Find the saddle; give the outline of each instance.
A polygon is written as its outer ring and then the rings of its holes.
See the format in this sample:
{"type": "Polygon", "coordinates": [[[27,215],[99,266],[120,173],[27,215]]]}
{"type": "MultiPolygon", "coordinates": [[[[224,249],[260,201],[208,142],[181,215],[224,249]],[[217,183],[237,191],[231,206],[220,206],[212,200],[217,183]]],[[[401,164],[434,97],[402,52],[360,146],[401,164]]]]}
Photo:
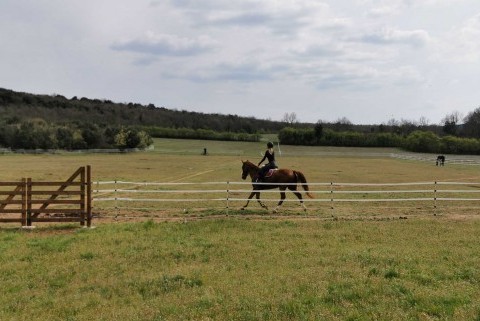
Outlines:
{"type": "Polygon", "coordinates": [[[273,174],[279,169],[275,168],[272,168],[274,169],[270,169],[266,172],[265,173],[263,177],[264,178],[257,177],[255,181],[258,182],[260,182],[266,178],[268,178],[272,176],[273,176],[273,174]]]}
{"type": "Polygon", "coordinates": [[[278,169],[269,169],[265,174],[265,176],[263,177],[267,178],[272,176],[278,169]]]}

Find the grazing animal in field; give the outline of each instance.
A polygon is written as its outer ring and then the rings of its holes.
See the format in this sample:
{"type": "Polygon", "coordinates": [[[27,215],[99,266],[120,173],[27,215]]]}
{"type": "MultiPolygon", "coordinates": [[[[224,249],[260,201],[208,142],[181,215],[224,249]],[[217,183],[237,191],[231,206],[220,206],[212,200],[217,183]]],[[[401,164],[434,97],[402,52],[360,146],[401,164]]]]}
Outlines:
{"type": "Polygon", "coordinates": [[[441,155],[437,156],[436,162],[436,166],[444,166],[445,161],[445,157],[444,155],[441,155]]]}
{"type": "Polygon", "coordinates": [[[260,190],[280,188],[281,199],[273,211],[276,213],[278,209],[282,204],[285,198],[285,191],[287,188],[295,194],[299,200],[304,210],[306,211],[306,207],[304,204],[301,193],[297,191],[297,183],[300,182],[308,197],[313,198],[309,190],[306,179],[303,173],[299,171],[288,169],[277,169],[272,172],[270,176],[266,176],[261,184],[255,181],[258,175],[259,167],[253,163],[247,160],[248,161],[242,161],[242,179],[245,180],[249,176],[251,177],[253,189],[246,203],[242,208],[242,210],[247,207],[251,198],[255,195],[258,202],[263,208],[268,209],[268,208],[260,199],[260,190]]]}

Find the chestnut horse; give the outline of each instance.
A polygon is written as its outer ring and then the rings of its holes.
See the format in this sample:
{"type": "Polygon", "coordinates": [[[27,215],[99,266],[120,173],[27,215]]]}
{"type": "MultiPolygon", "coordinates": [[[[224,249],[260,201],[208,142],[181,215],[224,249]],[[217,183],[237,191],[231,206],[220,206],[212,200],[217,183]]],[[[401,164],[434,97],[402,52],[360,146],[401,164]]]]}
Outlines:
{"type": "Polygon", "coordinates": [[[259,167],[253,163],[247,160],[248,161],[242,161],[242,179],[245,180],[247,176],[250,176],[252,180],[253,189],[246,203],[242,208],[242,210],[247,207],[251,198],[255,195],[258,202],[263,208],[268,209],[268,208],[260,199],[260,190],[280,188],[281,199],[274,210],[274,214],[282,204],[285,198],[285,191],[287,188],[295,194],[299,200],[304,210],[307,211],[303,201],[301,193],[297,191],[297,183],[300,182],[308,197],[313,198],[313,197],[309,192],[309,188],[305,176],[299,171],[288,169],[277,169],[270,177],[266,177],[261,183],[254,182],[257,176],[259,169],[259,167]],[[269,183],[267,184],[261,184],[263,183],[269,183]]]}

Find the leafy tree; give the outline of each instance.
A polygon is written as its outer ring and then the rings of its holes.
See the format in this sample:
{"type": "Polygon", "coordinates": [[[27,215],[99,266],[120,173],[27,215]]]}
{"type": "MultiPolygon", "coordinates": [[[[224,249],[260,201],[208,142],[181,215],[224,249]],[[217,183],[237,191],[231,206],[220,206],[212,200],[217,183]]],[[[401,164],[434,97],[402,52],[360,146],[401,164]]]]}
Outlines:
{"type": "Polygon", "coordinates": [[[14,128],[11,126],[4,125],[0,125],[0,146],[7,147],[11,147],[12,145],[11,143],[14,136],[14,128]]]}
{"type": "Polygon", "coordinates": [[[457,133],[457,126],[461,117],[460,118],[460,113],[457,111],[451,113],[446,115],[442,120],[443,125],[442,130],[445,134],[455,136],[457,133]]]}
{"type": "Polygon", "coordinates": [[[472,112],[467,115],[464,120],[463,131],[464,136],[476,138],[480,138],[480,107],[478,107],[472,112]]]}
{"type": "Polygon", "coordinates": [[[153,141],[151,137],[144,131],[138,131],[138,133],[137,134],[140,140],[139,144],[135,147],[140,148],[145,148],[153,144],[153,141]]]}
{"type": "Polygon", "coordinates": [[[16,129],[11,143],[12,145],[11,147],[15,149],[36,149],[37,147],[35,139],[35,133],[33,129],[33,124],[24,122],[18,127],[16,129]]]}
{"type": "Polygon", "coordinates": [[[115,146],[121,149],[122,149],[126,148],[127,144],[127,131],[123,128],[121,128],[117,134],[115,136],[115,146]]]}
{"type": "Polygon", "coordinates": [[[56,131],[56,138],[58,145],[58,147],[62,149],[70,150],[72,149],[74,145],[74,141],[73,132],[69,127],[58,127],[56,131]]]}
{"type": "Polygon", "coordinates": [[[77,131],[74,133],[73,140],[72,149],[79,150],[81,150],[89,148],[82,135],[79,131],[77,131]]]}
{"type": "Polygon", "coordinates": [[[107,127],[104,131],[105,142],[109,145],[112,146],[116,145],[116,143],[115,139],[117,134],[119,133],[120,129],[119,127],[107,127]]]}
{"type": "Polygon", "coordinates": [[[323,135],[323,126],[321,122],[317,122],[315,125],[314,130],[317,141],[320,141],[323,135]]]}
{"type": "Polygon", "coordinates": [[[42,149],[54,149],[58,148],[57,141],[54,133],[51,132],[49,128],[41,127],[36,127],[34,131],[35,137],[35,148],[42,149]]]}
{"type": "Polygon", "coordinates": [[[102,141],[102,136],[97,127],[95,126],[90,126],[85,128],[84,128],[81,133],[82,136],[85,143],[87,144],[87,148],[96,148],[101,147],[102,141]]]}
{"type": "Polygon", "coordinates": [[[141,140],[136,130],[130,130],[128,131],[127,132],[125,141],[126,145],[126,148],[135,148],[140,144],[141,140]]]}

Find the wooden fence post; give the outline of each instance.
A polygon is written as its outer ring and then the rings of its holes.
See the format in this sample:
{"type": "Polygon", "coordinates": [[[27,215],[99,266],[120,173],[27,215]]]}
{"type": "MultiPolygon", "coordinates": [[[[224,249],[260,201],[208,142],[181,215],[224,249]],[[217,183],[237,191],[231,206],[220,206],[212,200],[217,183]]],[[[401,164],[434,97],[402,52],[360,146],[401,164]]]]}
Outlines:
{"type": "Polygon", "coordinates": [[[80,224],[81,226],[85,226],[86,212],[86,185],[85,187],[86,179],[86,171],[85,167],[81,167],[80,176],[80,184],[81,182],[80,189],[81,194],[80,197],[81,201],[80,208],[80,224]]]}
{"type": "Polygon", "coordinates": [[[334,189],[333,182],[330,182],[330,198],[331,196],[330,200],[331,208],[332,217],[334,217],[334,189]]]}
{"type": "Polygon", "coordinates": [[[91,172],[91,166],[87,164],[86,171],[86,180],[87,187],[86,185],[87,191],[87,218],[87,227],[91,227],[92,213],[92,191],[91,172]]]}
{"type": "Polygon", "coordinates": [[[22,191],[21,200],[21,225],[23,226],[27,226],[27,182],[26,178],[22,178],[22,186],[21,193],[22,191]]]}
{"type": "Polygon", "coordinates": [[[31,217],[32,213],[32,180],[31,178],[27,178],[27,192],[26,190],[27,203],[26,222],[26,226],[30,227],[32,224],[31,217]]]}
{"type": "Polygon", "coordinates": [[[230,183],[231,182],[227,181],[227,207],[226,214],[228,217],[229,213],[229,206],[230,206],[229,202],[230,196],[230,183]]]}

